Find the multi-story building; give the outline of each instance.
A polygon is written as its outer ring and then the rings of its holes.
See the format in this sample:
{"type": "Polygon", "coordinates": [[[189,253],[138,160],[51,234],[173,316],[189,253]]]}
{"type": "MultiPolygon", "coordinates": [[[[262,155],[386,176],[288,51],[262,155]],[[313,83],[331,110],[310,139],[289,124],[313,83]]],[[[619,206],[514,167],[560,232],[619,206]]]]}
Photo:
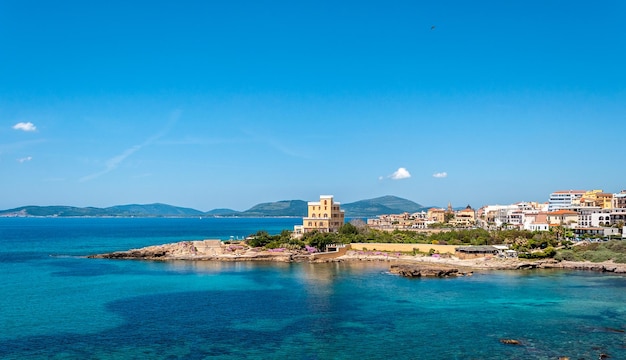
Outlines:
{"type": "Polygon", "coordinates": [[[612,208],[626,208],[626,190],[622,190],[621,192],[617,194],[613,194],[612,208]]]}
{"type": "Polygon", "coordinates": [[[549,224],[547,220],[547,213],[539,211],[530,211],[524,214],[524,222],[523,229],[531,231],[549,231],[549,224]]]}
{"type": "Polygon", "coordinates": [[[591,215],[591,227],[610,227],[615,226],[622,227],[626,225],[626,208],[615,208],[613,209],[602,209],[593,211],[591,215]]]}
{"type": "Polygon", "coordinates": [[[593,227],[597,227],[597,221],[594,223],[592,220],[592,214],[597,211],[601,210],[601,207],[582,206],[577,208],[571,209],[579,214],[578,219],[578,226],[581,228],[593,227]]]}
{"type": "Polygon", "coordinates": [[[367,225],[372,228],[380,230],[400,230],[423,229],[427,229],[429,224],[434,222],[428,220],[427,213],[423,211],[414,213],[392,214],[379,215],[375,218],[371,218],[367,219],[367,225]]]}
{"type": "Polygon", "coordinates": [[[427,212],[427,216],[428,220],[437,223],[443,223],[445,222],[445,218],[446,210],[445,210],[441,208],[429,208],[427,212]]]}
{"type": "Polygon", "coordinates": [[[574,211],[568,210],[556,210],[558,211],[547,212],[547,220],[548,224],[557,226],[555,225],[571,228],[575,228],[578,223],[578,213],[574,211]]]}
{"type": "Polygon", "coordinates": [[[308,202],[308,208],[307,217],[303,217],[303,225],[296,225],[294,228],[294,236],[298,237],[305,233],[314,231],[323,232],[336,232],[344,224],[345,218],[344,210],[340,210],[340,203],[334,201],[332,195],[321,195],[319,202],[308,202]]]}
{"type": "Polygon", "coordinates": [[[592,190],[585,193],[578,201],[581,206],[594,207],[607,208],[611,208],[612,204],[613,194],[609,193],[606,193],[601,190],[592,190]]]}
{"type": "Polygon", "coordinates": [[[457,226],[470,226],[475,225],[476,221],[476,213],[474,209],[473,210],[469,204],[467,207],[454,213],[454,218],[452,219],[452,223],[457,226]]]}
{"type": "Polygon", "coordinates": [[[587,191],[581,190],[568,190],[564,191],[557,191],[550,194],[548,210],[549,212],[568,208],[574,205],[578,205],[580,202],[580,200],[587,191]]]}

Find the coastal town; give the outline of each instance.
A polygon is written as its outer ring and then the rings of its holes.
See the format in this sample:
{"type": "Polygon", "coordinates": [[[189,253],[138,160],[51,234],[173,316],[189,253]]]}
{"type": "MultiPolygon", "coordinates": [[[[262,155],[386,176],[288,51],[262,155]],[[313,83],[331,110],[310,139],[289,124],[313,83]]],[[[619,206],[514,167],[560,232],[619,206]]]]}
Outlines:
{"type": "Polygon", "coordinates": [[[465,228],[478,227],[486,229],[513,229],[533,231],[547,231],[559,227],[565,229],[573,240],[594,239],[626,238],[626,190],[616,193],[607,193],[600,190],[564,190],[551,193],[547,202],[520,202],[508,205],[487,205],[475,210],[470,206],[455,211],[450,203],[446,209],[440,208],[431,208],[426,211],[398,214],[384,214],[367,221],[368,226],[381,230],[425,230],[439,228],[444,224],[449,228],[465,228]]]}

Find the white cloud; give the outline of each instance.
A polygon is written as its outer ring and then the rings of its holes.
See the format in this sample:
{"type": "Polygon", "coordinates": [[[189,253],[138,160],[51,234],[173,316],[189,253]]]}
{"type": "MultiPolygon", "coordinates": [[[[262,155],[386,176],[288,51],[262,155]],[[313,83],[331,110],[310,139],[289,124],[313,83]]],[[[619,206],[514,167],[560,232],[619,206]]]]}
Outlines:
{"type": "Polygon", "coordinates": [[[28,131],[26,132],[32,131],[36,131],[36,127],[33,123],[29,122],[19,122],[13,126],[13,129],[17,130],[28,131]]]}
{"type": "Polygon", "coordinates": [[[447,172],[437,172],[439,173],[435,173],[434,172],[433,177],[438,178],[446,178],[448,176],[447,172]]]}
{"type": "Polygon", "coordinates": [[[26,157],[22,158],[16,160],[21,163],[27,162],[32,160],[32,157],[30,156],[26,157]]]}
{"type": "Polygon", "coordinates": [[[392,174],[389,177],[393,180],[399,180],[404,179],[412,177],[411,176],[409,172],[406,168],[401,167],[392,174]]]}

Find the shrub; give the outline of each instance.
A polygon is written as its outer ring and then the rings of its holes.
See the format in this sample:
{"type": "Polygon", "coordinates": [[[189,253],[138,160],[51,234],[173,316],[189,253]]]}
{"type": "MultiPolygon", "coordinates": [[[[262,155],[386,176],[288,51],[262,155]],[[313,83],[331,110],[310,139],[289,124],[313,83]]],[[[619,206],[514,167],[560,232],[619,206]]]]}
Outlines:
{"type": "Polygon", "coordinates": [[[583,258],[584,259],[593,262],[602,262],[607,261],[613,258],[614,253],[608,250],[604,249],[600,249],[596,251],[592,251],[590,250],[586,251],[581,254],[583,258]]]}
{"type": "Polygon", "coordinates": [[[554,258],[559,261],[580,261],[583,259],[577,255],[574,251],[570,250],[561,250],[559,251],[558,251],[554,258]]]}

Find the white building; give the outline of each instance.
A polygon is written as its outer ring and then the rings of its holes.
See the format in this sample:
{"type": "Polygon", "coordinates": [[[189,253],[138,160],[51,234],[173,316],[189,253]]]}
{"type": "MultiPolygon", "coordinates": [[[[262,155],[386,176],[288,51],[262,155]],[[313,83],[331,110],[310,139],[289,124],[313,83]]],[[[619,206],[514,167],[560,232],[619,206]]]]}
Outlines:
{"type": "Polygon", "coordinates": [[[562,209],[566,209],[577,203],[587,191],[581,190],[567,190],[565,191],[557,191],[550,194],[549,201],[548,211],[554,211],[562,209]]]}

